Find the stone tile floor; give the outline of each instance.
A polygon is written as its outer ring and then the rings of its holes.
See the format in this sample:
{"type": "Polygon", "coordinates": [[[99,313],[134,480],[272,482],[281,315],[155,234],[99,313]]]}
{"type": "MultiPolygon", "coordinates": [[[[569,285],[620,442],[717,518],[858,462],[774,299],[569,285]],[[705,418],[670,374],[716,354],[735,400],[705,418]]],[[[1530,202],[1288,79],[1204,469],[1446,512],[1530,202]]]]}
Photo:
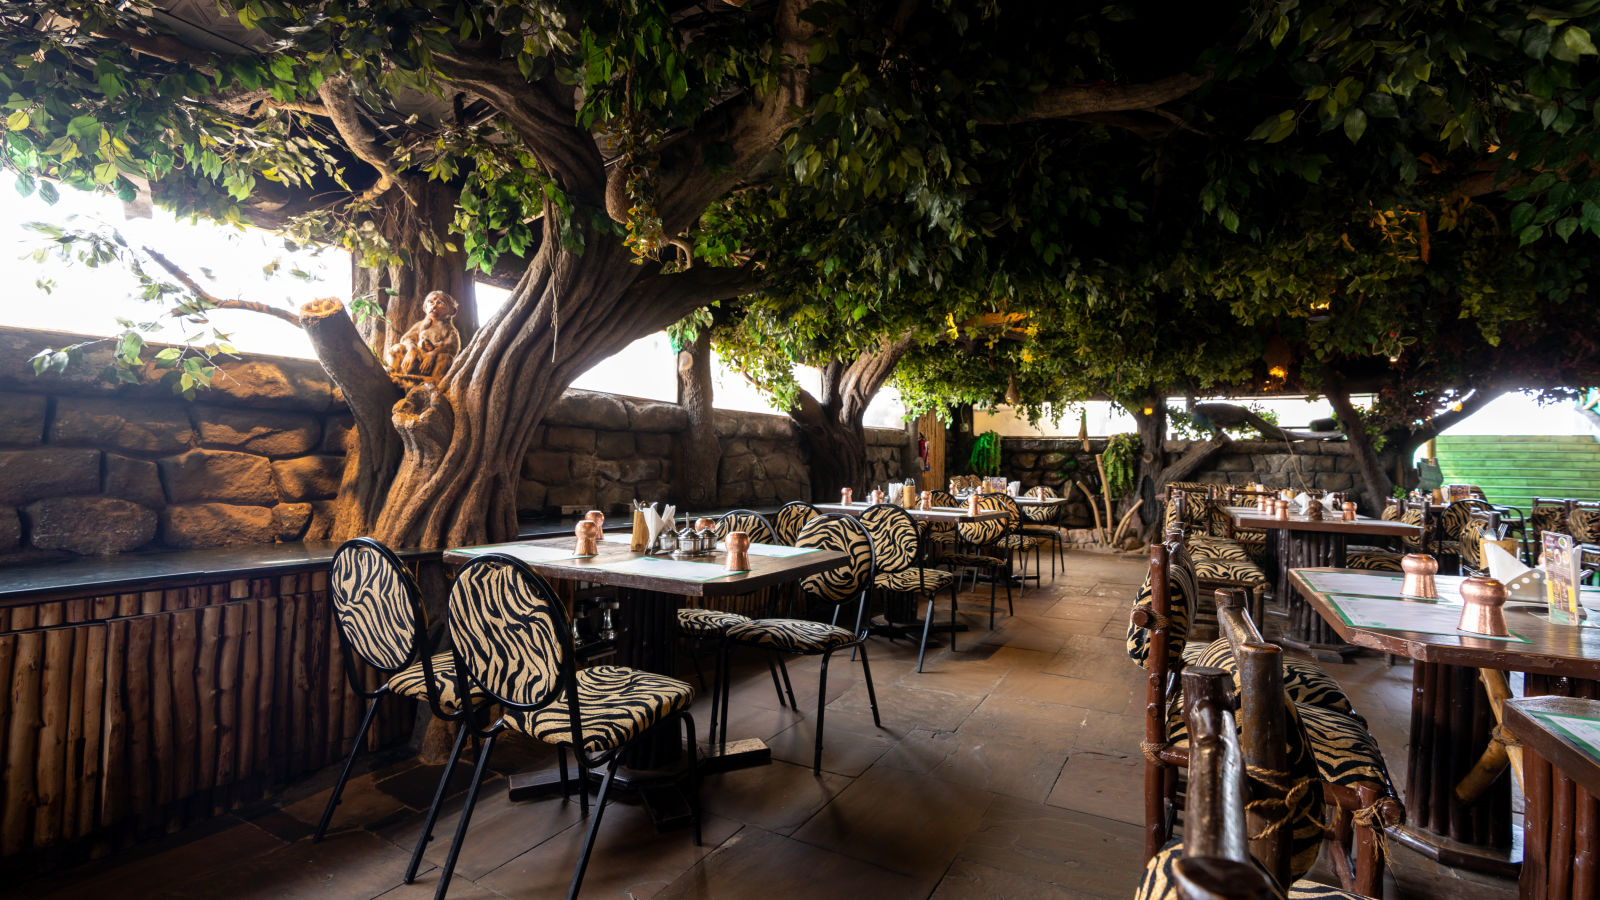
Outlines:
{"type": "MultiPolygon", "coordinates": [[[[1074,553],[1061,576],[1016,598],[1016,613],[987,631],[988,588],[961,597],[972,630],[960,636],[960,649],[930,651],[925,673],[915,673],[916,646],[874,638],[869,647],[884,727],[874,728],[859,667],[841,658],[831,667],[822,776],[810,774],[819,663],[811,658],[789,664],[801,712],[780,707],[763,666],[737,670],[729,735],[766,738],[773,750],[772,764],[706,777],[703,845],[694,846],[686,829],[658,834],[642,808],[623,794],[608,807],[584,886],[585,897],[978,898],[1130,897],[1141,869],[1143,680],[1122,649],[1128,607],[1144,570],[1140,558],[1074,553]]],[[[42,897],[249,897],[396,898],[432,896],[460,805],[459,793],[444,812],[419,881],[403,886],[401,875],[441,768],[391,754],[372,758],[352,781],[325,842],[308,840],[337,772],[331,769],[291,786],[269,802],[145,847],[7,890],[42,897]]],[[[563,895],[584,833],[576,803],[553,798],[511,804],[504,791],[506,774],[551,766],[554,756],[541,746],[509,742],[500,747],[472,821],[449,896],[543,898],[563,895]]],[[[1368,718],[1395,771],[1403,772],[1410,685],[1410,667],[1367,658],[1329,667],[1368,718]]],[[[1515,884],[1453,872],[1393,845],[1387,897],[1509,898],[1515,884]]],[[[710,718],[707,699],[695,711],[702,733],[710,718]]]]}

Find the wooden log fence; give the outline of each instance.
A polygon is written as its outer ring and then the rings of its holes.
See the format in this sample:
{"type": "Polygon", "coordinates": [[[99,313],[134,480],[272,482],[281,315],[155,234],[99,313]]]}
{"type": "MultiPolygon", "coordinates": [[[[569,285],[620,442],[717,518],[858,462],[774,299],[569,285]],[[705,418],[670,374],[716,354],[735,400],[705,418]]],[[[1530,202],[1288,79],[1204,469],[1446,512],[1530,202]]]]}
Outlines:
{"type": "MultiPolygon", "coordinates": [[[[169,832],[260,798],[273,787],[337,761],[350,749],[363,703],[348,687],[327,591],[325,564],[282,569],[260,577],[219,577],[116,594],[15,598],[0,606],[0,675],[8,679],[0,695],[0,867],[13,872],[100,855],[131,842],[169,832]]],[[[407,740],[415,720],[415,704],[387,700],[368,739],[373,748],[407,740]]]]}

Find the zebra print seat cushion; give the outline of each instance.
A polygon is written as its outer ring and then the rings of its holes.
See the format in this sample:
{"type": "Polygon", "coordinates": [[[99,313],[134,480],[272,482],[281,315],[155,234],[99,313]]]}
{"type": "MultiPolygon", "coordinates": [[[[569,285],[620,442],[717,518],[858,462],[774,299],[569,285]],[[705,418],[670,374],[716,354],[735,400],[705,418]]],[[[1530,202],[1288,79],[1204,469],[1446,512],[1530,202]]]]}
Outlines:
{"type": "MultiPolygon", "coordinates": [[[[695,690],[689,684],[667,676],[619,666],[595,666],[576,672],[583,751],[592,755],[615,749],[674,713],[689,707],[695,698],[695,690]]],[[[534,712],[507,711],[507,721],[511,726],[550,744],[572,744],[572,730],[567,698],[563,697],[550,705],[534,712]]]]}
{"type": "Polygon", "coordinates": [[[954,574],[946,570],[926,568],[912,568],[895,572],[878,574],[874,580],[874,586],[881,590],[899,592],[937,591],[951,584],[955,579],[954,574]]]}
{"type": "Polygon", "coordinates": [[[1054,539],[1060,536],[1060,528],[1054,525],[1032,524],[1027,524],[1022,527],[1022,532],[1027,535],[1050,539],[1054,539]]]}
{"type": "Polygon", "coordinates": [[[1399,572],[1403,571],[1401,565],[1402,554],[1394,551],[1372,550],[1364,550],[1346,553],[1345,564],[1347,568],[1375,571],[1386,571],[1399,572]]]}
{"type": "Polygon", "coordinates": [[[1197,557],[1207,557],[1215,559],[1229,559],[1244,562],[1252,562],[1251,557],[1242,544],[1230,538],[1198,535],[1188,537],[1186,541],[1193,555],[1197,557]]]}
{"type": "Polygon", "coordinates": [[[926,540],[942,545],[955,545],[960,543],[960,536],[953,530],[931,530],[924,535],[926,540]]]}
{"type": "Polygon", "coordinates": [[[692,637],[716,636],[723,634],[727,629],[735,625],[751,621],[748,617],[736,613],[698,608],[681,608],[676,611],[679,631],[692,637]]]}
{"type": "Polygon", "coordinates": [[[1014,550],[1029,550],[1038,546],[1038,539],[1022,534],[1009,534],[996,541],[993,546],[1014,550]]]}
{"type": "MultiPolygon", "coordinates": [[[[1338,682],[1313,662],[1294,657],[1282,656],[1284,687],[1291,700],[1302,706],[1310,705],[1346,714],[1353,714],[1353,704],[1338,682]]],[[[1232,677],[1237,690],[1239,679],[1239,672],[1230,642],[1224,637],[1205,645],[1195,644],[1184,648],[1183,657],[1186,666],[1204,666],[1226,670],[1232,677]]]]}
{"type": "Polygon", "coordinates": [[[1006,560],[996,557],[980,554],[956,553],[949,553],[941,557],[940,561],[947,564],[962,567],[974,567],[978,568],[993,567],[1000,567],[1006,565],[1006,560]]]}
{"type": "Polygon", "coordinates": [[[1378,784],[1393,792],[1384,760],[1375,740],[1362,722],[1351,715],[1308,705],[1298,709],[1321,778],[1328,783],[1352,787],[1363,784],[1378,784]]]}
{"type": "MultiPolygon", "coordinates": [[[[456,709],[460,708],[454,658],[452,652],[446,651],[434,655],[431,659],[440,706],[446,709],[456,709]]],[[[420,660],[391,677],[387,682],[388,690],[397,695],[420,700],[427,699],[427,683],[423,664],[420,660]]],[[[484,695],[476,690],[473,695],[475,703],[484,695]]]]}
{"type": "Polygon", "coordinates": [[[854,641],[856,637],[847,629],[821,622],[797,619],[759,619],[733,626],[727,630],[727,640],[785,652],[815,654],[854,641]]]}
{"type": "MultiPolygon", "coordinates": [[[[1174,843],[1168,845],[1149,861],[1142,879],[1135,893],[1135,900],[1178,900],[1180,894],[1174,868],[1175,862],[1183,856],[1182,843],[1174,843]]],[[[1286,896],[1290,900],[1368,900],[1362,895],[1310,881],[1297,881],[1289,889],[1286,896]]]]}
{"type": "Polygon", "coordinates": [[[1230,559],[1220,559],[1198,555],[1194,556],[1194,573],[1197,581],[1221,581],[1244,584],[1255,587],[1268,585],[1268,579],[1264,571],[1253,562],[1230,559]]]}

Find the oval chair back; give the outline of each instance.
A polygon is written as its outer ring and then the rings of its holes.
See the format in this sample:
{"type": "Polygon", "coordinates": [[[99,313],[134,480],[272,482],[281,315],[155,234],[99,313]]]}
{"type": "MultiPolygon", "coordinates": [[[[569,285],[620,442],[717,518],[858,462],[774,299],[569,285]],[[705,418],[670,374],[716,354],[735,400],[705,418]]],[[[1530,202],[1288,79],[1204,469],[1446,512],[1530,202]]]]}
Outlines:
{"type": "MultiPolygon", "coordinates": [[[[1037,524],[1054,524],[1060,512],[1061,504],[1052,504],[1048,505],[1036,506],[1031,505],[1022,507],[1022,511],[1029,522],[1037,524]]],[[[1058,499],[1059,495],[1054,489],[1044,485],[1039,485],[1027,491],[1026,496],[1033,499],[1058,499]]]]}
{"type": "Polygon", "coordinates": [[[873,578],[873,555],[870,537],[860,523],[850,517],[835,515],[820,515],[804,525],[796,539],[794,546],[838,551],[847,554],[849,560],[833,569],[807,576],[800,581],[800,588],[806,598],[839,605],[856,599],[873,578]]]}
{"type": "Polygon", "coordinates": [[[926,492],[930,499],[930,506],[938,508],[958,508],[963,505],[957,498],[946,490],[938,489],[932,489],[926,492]]]}
{"type": "Polygon", "coordinates": [[[821,513],[809,503],[802,501],[791,501],[779,509],[773,522],[777,543],[793,546],[797,537],[804,526],[821,513]]]}
{"type": "Polygon", "coordinates": [[[348,675],[359,690],[359,682],[352,656],[387,675],[403,670],[418,659],[425,643],[426,625],[418,588],[393,552],[373,538],[361,537],[346,541],[335,553],[329,571],[329,592],[344,651],[348,675]]]}
{"type": "MultiPolygon", "coordinates": [[[[571,639],[561,604],[548,584],[521,561],[503,554],[489,553],[472,560],[461,568],[448,596],[448,628],[457,662],[460,696],[468,696],[469,686],[507,707],[529,712],[547,706],[559,697],[572,676],[571,639]]],[[[578,733],[578,704],[570,704],[574,733],[578,733]]]]}
{"type": "MultiPolygon", "coordinates": [[[[1007,517],[996,517],[973,522],[957,522],[957,531],[962,541],[977,547],[987,546],[1001,539],[1011,528],[1007,517]]],[[[1004,510],[1005,506],[1000,499],[1002,495],[991,493],[979,495],[977,507],[981,510],[1004,510]]]]}
{"type": "Polygon", "coordinates": [[[876,575],[889,574],[913,568],[920,558],[920,536],[916,521],[902,508],[889,504],[878,504],[863,510],[860,520],[870,539],[876,575]]]}
{"type": "Polygon", "coordinates": [[[777,543],[777,534],[771,523],[763,516],[753,511],[745,509],[736,509],[725,514],[716,521],[714,528],[715,537],[719,540],[725,539],[729,533],[736,531],[745,531],[752,543],[777,543]]]}

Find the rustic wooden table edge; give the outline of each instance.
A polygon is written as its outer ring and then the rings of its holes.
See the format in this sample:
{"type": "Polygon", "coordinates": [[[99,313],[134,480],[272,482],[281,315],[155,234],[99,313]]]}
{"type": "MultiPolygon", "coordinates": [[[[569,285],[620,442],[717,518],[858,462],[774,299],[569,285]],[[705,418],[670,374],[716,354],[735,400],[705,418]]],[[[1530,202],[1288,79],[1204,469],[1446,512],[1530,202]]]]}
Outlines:
{"type": "Polygon", "coordinates": [[[1363,517],[1353,521],[1346,521],[1336,515],[1316,520],[1297,514],[1283,520],[1250,507],[1227,507],[1227,512],[1235,527],[1257,530],[1315,531],[1348,535],[1352,534],[1391,537],[1421,537],[1421,527],[1400,522],[1363,517]]]}
{"type": "Polygon", "coordinates": [[[1592,796],[1600,796],[1600,758],[1576,744],[1568,737],[1533,718],[1531,711],[1600,719],[1600,701],[1579,698],[1547,695],[1508,700],[1504,708],[1504,725],[1525,746],[1555,766],[1592,796]]]}

